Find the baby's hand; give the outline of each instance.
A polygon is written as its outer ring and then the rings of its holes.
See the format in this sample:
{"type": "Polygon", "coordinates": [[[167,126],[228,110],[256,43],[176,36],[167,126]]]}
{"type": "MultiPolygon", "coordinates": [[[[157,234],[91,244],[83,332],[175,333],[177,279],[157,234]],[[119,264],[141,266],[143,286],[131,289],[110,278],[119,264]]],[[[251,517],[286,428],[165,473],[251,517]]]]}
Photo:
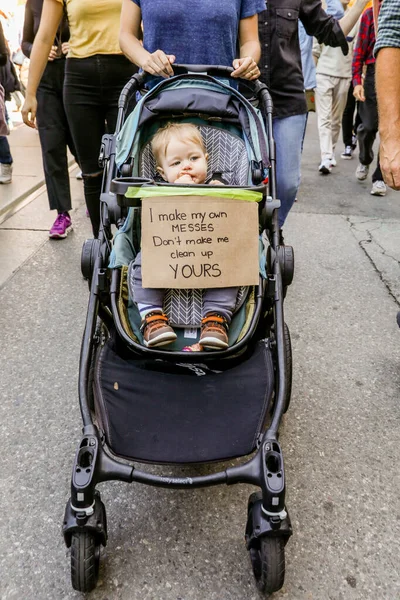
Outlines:
{"type": "Polygon", "coordinates": [[[189,174],[183,174],[185,175],[180,175],[175,181],[175,183],[185,184],[187,183],[191,184],[194,182],[189,174]]]}
{"type": "Polygon", "coordinates": [[[222,181],[216,180],[211,180],[210,183],[210,185],[213,185],[224,186],[224,183],[220,182],[222,181]]]}

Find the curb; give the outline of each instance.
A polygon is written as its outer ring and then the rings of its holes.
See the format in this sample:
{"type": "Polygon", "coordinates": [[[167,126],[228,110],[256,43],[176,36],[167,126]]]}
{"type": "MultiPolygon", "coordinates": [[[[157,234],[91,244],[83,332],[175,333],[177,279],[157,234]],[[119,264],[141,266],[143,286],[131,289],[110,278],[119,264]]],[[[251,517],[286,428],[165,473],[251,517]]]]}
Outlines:
{"type": "Polygon", "coordinates": [[[34,186],[16,198],[12,199],[9,203],[4,206],[0,208],[0,224],[20,210],[24,206],[29,203],[46,189],[46,187],[43,180],[34,185],[34,186]],[[40,191],[38,194],[38,189],[40,191]]]}

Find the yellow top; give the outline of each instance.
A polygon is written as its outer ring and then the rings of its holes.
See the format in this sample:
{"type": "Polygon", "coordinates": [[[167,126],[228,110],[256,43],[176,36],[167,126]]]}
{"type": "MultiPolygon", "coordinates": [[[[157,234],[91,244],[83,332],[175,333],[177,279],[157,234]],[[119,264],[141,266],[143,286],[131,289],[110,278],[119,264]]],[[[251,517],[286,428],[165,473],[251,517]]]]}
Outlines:
{"type": "MultiPolygon", "coordinates": [[[[372,0],[365,6],[367,7],[365,7],[363,12],[369,8],[372,7],[372,0]]],[[[355,2],[357,0],[350,0],[349,5],[348,3],[348,8],[351,8],[355,2]]]]}
{"type": "MultiPolygon", "coordinates": [[[[96,54],[122,54],[118,41],[119,35],[120,16],[122,4],[122,0],[66,0],[66,4],[68,19],[70,30],[70,47],[68,55],[69,58],[84,58],[92,56],[96,54]]],[[[64,0],[56,0],[62,4],[64,0]]]]}

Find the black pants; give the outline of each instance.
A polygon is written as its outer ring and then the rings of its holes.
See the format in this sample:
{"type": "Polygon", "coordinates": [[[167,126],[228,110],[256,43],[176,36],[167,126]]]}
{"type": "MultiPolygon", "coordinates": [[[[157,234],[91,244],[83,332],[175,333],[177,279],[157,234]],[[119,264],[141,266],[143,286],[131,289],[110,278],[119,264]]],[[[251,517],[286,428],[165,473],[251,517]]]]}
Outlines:
{"type": "Polygon", "coordinates": [[[37,92],[37,121],[42,153],[43,165],[50,209],[55,209],[60,213],[69,211],[71,207],[70,187],[67,154],[67,145],[76,159],[76,153],[65,112],[63,98],[63,91],[65,64],[64,58],[48,63],[41,80],[37,92]]]}
{"type": "Polygon", "coordinates": [[[100,223],[100,197],[102,182],[102,172],[98,164],[99,151],[103,134],[107,132],[114,132],[117,118],[119,96],[123,87],[137,68],[124,57],[119,55],[95,55],[91,57],[81,59],[71,58],[66,61],[66,73],[64,87],[64,98],[67,115],[83,175],[85,199],[91,220],[94,236],[98,235],[100,223]]]}
{"type": "Polygon", "coordinates": [[[345,111],[344,109],[342,120],[342,133],[344,146],[352,146],[352,138],[353,134],[357,132],[358,127],[361,122],[358,109],[358,104],[355,99],[353,95],[353,91],[354,89],[352,84],[350,84],[345,111]],[[357,105],[357,111],[354,119],[354,115],[356,108],[356,103],[357,105]]]}
{"type": "MultiPolygon", "coordinates": [[[[365,102],[359,102],[359,110],[361,122],[357,130],[357,134],[359,145],[359,159],[361,164],[366,165],[370,165],[374,159],[373,146],[378,130],[378,115],[377,100],[375,86],[375,64],[370,64],[367,67],[364,83],[364,88],[365,102]]],[[[372,181],[384,180],[380,169],[379,154],[377,160],[377,166],[372,176],[372,181]]]]}

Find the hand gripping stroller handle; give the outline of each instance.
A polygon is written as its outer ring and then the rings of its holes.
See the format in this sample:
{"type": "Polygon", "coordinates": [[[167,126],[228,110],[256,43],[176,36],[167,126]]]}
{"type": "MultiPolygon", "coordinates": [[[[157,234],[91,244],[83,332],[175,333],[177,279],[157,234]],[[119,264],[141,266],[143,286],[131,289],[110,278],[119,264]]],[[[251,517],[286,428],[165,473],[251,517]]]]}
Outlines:
{"type": "MultiPolygon", "coordinates": [[[[195,74],[200,74],[222,78],[230,77],[234,70],[232,67],[221,65],[201,65],[179,64],[171,64],[174,71],[174,75],[195,74]]],[[[254,80],[250,80],[243,78],[238,78],[238,80],[250,89],[254,94],[255,92],[258,96],[262,90],[269,90],[265,84],[261,83],[259,79],[254,80]]],[[[270,100],[268,106],[270,109],[271,114],[272,112],[272,101],[270,100]]],[[[270,98],[269,94],[268,92],[269,100],[270,98]]]]}

